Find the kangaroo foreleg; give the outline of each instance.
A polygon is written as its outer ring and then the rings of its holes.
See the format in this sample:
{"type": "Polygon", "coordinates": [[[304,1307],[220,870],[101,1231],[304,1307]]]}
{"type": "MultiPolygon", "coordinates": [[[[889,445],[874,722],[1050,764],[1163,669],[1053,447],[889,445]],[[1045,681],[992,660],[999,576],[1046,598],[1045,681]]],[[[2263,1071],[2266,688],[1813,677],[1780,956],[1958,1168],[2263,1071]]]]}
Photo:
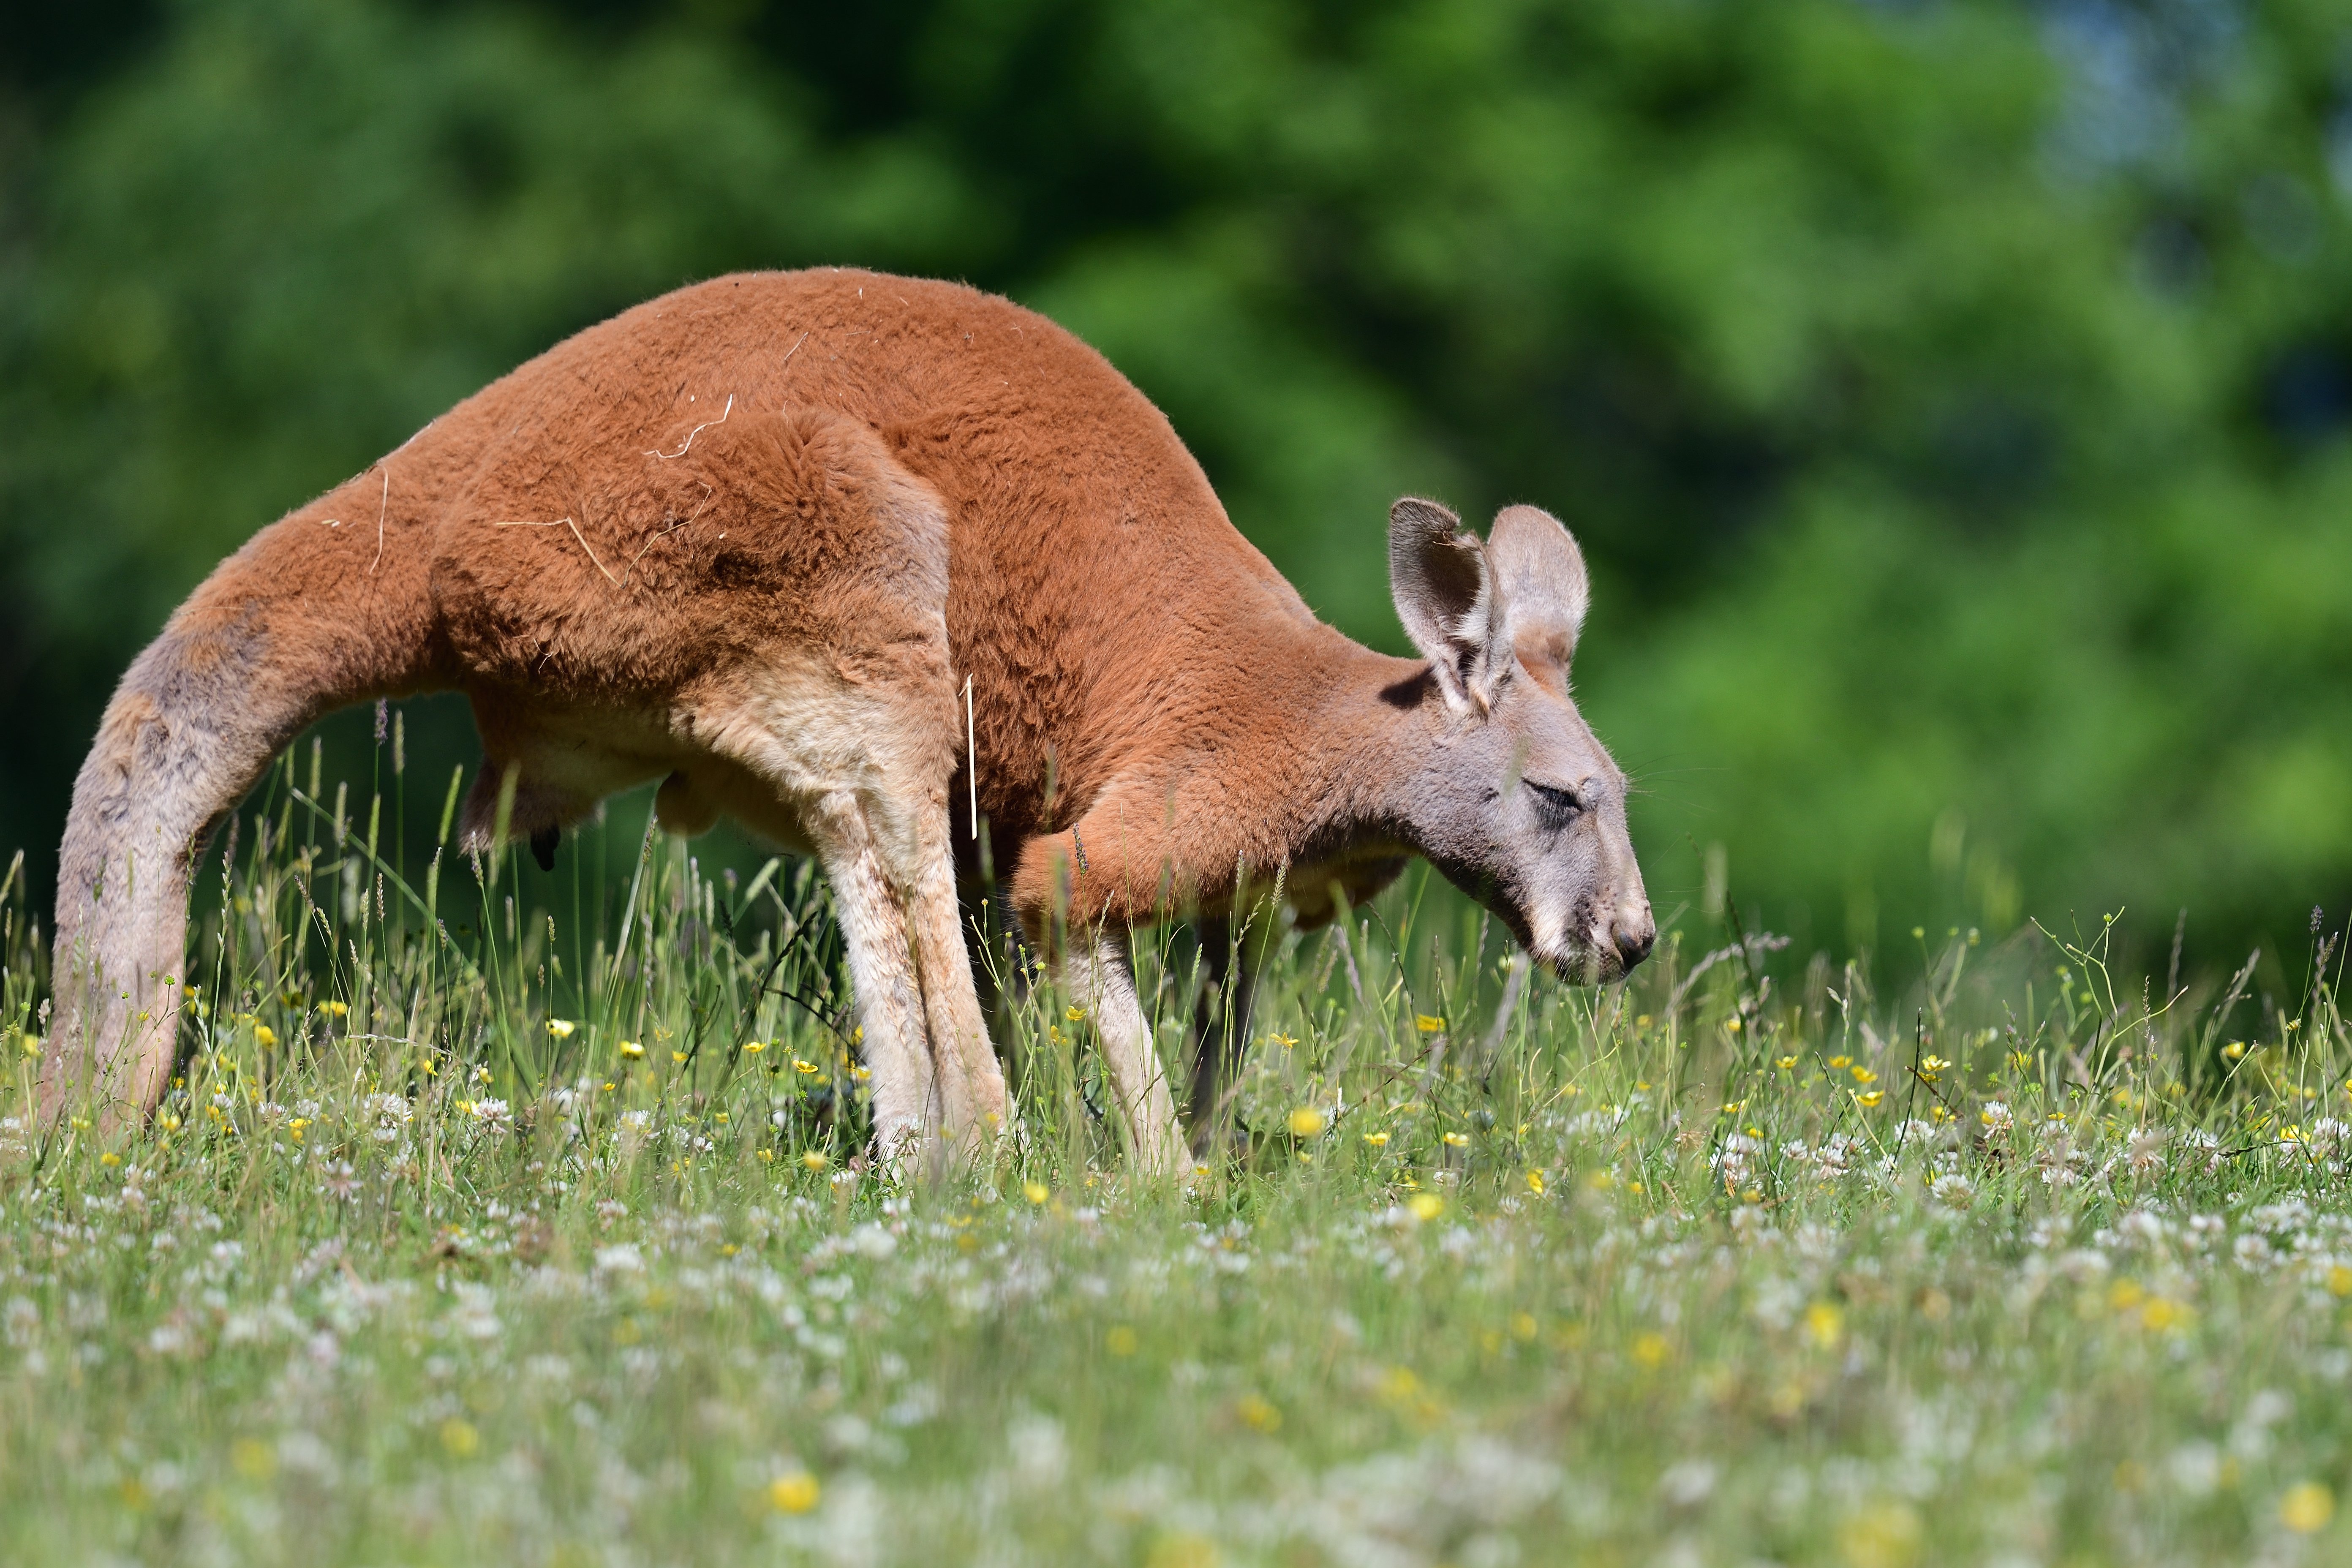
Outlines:
{"type": "Polygon", "coordinates": [[[1131,1138],[1137,1162],[1148,1173],[1163,1176],[1175,1173],[1186,1164],[1186,1149],[1167,1077],[1159,1060],[1149,1022],[1142,1012],[1124,930],[1106,929],[1087,936],[1074,932],[1061,962],[1065,985],[1075,1003],[1086,1008],[1096,1022],[1107,1071],[1131,1138]]]}
{"type": "Polygon", "coordinates": [[[1192,1074],[1188,1096],[1188,1112],[1194,1152],[1206,1154],[1229,1135],[1227,1121],[1235,1077],[1247,1046],[1255,988],[1265,957],[1268,910],[1236,939],[1234,920],[1226,916],[1204,917],[1194,922],[1200,954],[1199,994],[1191,1032],[1192,1074]]]}

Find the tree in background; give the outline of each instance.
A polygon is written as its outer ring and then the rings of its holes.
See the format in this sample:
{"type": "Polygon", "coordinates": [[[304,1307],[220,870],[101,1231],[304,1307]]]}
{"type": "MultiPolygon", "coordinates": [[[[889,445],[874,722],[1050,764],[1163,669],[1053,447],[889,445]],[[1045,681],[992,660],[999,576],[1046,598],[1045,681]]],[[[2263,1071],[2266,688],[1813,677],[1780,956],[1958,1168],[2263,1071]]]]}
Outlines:
{"type": "Polygon", "coordinates": [[[358,469],[451,402],[572,331],[676,283],[734,268],[848,262],[966,278],[1043,309],[1098,345],[1170,412],[1244,528],[1340,626],[1394,647],[1381,541],[1387,500],[1423,489],[1475,510],[1535,500],[1580,531],[1599,578],[1582,701],[1646,789],[1635,819],[1662,909],[1703,898],[1710,844],[1760,918],[1828,946],[1883,941],[1879,910],[1990,926],[2126,905],[2233,946],[2352,890],[2352,24],[2326,5],[1658,4],[1656,0],[1433,0],[1346,6],[1267,0],[906,0],[861,7],[399,5],[384,0],[226,0],[143,14],[130,47],[96,63],[59,44],[15,121],[0,303],[2,841],[52,847],[71,772],[121,666],[217,557],[281,510],[358,469]]]}

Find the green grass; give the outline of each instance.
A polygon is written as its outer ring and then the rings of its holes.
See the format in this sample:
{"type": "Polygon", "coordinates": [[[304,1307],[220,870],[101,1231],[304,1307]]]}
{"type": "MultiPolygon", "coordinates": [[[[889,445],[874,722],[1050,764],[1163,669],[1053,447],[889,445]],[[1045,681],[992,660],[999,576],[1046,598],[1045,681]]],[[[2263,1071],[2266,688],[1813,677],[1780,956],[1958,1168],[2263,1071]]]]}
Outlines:
{"type": "MultiPolygon", "coordinates": [[[[1045,988],[1010,984],[1003,1017],[1021,1129],[994,1168],[935,1187],[898,1187],[855,1167],[862,1121],[823,887],[793,864],[708,879],[684,847],[614,827],[569,851],[585,871],[520,883],[513,858],[400,857],[288,763],[210,856],[185,1074],[154,1128],[110,1141],[84,1123],[43,1137],[26,1112],[45,962],[19,887],[2,895],[8,1095],[0,1109],[0,1553],[11,1561],[341,1563],[982,1563],[1382,1564],[1605,1562],[1929,1563],[2331,1561],[2344,1551],[2352,1338],[2346,1033],[2328,982],[2275,1002],[2112,975],[2105,939],[1923,942],[1910,990],[1877,999],[1865,974],[1679,924],[1623,992],[1513,984],[1502,949],[1464,905],[1418,881],[1333,931],[1285,936],[1261,995],[1234,1110],[1244,1138],[1181,1191],[1129,1179],[1085,1047],[1088,1026],[1045,988]]],[[[1179,942],[1142,954],[1172,1059],[1192,1006],[1194,963],[1179,942]]]]}

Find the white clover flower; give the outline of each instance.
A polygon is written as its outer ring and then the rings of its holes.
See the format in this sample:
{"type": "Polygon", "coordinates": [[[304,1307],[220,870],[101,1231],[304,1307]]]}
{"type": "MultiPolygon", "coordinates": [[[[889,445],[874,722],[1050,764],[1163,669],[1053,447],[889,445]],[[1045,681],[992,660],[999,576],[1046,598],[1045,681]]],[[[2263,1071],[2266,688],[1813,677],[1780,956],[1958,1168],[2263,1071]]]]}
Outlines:
{"type": "Polygon", "coordinates": [[[639,1274],[645,1272],[645,1263],[640,1250],[635,1244],[617,1243],[596,1249],[593,1264],[596,1272],[611,1275],[639,1274]]]}
{"type": "Polygon", "coordinates": [[[1671,1507],[1684,1509],[1693,1508],[1705,1501],[1714,1489],[1718,1475],[1717,1467],[1710,1461],[1694,1458],[1678,1461],[1661,1474],[1656,1489],[1660,1500],[1671,1507]]]}
{"type": "Polygon", "coordinates": [[[1024,1487],[1035,1491],[1047,1491],[1060,1484],[1068,1468],[1068,1447],[1061,1424],[1049,1416],[1025,1413],[1015,1417],[1008,1426],[1006,1446],[1012,1458],[1015,1477],[1024,1487]]]}
{"type": "Polygon", "coordinates": [[[4,1309],[0,1309],[0,1336],[12,1347],[22,1347],[30,1343],[39,1323],[39,1309],[30,1300],[21,1296],[10,1299],[4,1309]]]}
{"type": "Polygon", "coordinates": [[[1989,1133],[2000,1133],[2009,1131],[2013,1126],[2013,1116],[2010,1108],[2001,1100],[1994,1100],[1986,1101],[1979,1110],[1979,1121],[1989,1133]]]}
{"type": "Polygon", "coordinates": [[[1865,1141],[1840,1131],[1826,1140],[1815,1155],[1816,1167],[1823,1175],[1841,1175],[1853,1170],[1868,1157],[1869,1146],[1865,1141]]]}
{"type": "Polygon", "coordinates": [[[2174,1450],[2166,1462],[2166,1468],[2174,1483],[2190,1499],[2201,1499],[2210,1495],[2219,1487],[2222,1474],[2223,1457],[2220,1449],[2209,1441],[2193,1440],[2174,1450]]]}
{"type": "Polygon", "coordinates": [[[2273,1236],[2297,1235],[2307,1229],[2313,1220],[2313,1212],[2306,1201],[2299,1197],[2290,1197],[2279,1202],[2256,1207],[2248,1214],[2247,1222],[2252,1227],[2273,1236]]]}
{"type": "Polygon", "coordinates": [[[2056,1259],[2057,1269],[2078,1286],[2093,1284],[2105,1278],[2112,1268],[2112,1263],[2105,1254],[2093,1248],[2077,1248],[2065,1253],[2056,1259]]]}
{"type": "Polygon", "coordinates": [[[307,1431],[294,1430],[278,1437],[277,1451],[278,1463],[288,1471],[307,1476],[320,1481],[331,1481],[338,1471],[331,1449],[320,1438],[307,1431]]]}

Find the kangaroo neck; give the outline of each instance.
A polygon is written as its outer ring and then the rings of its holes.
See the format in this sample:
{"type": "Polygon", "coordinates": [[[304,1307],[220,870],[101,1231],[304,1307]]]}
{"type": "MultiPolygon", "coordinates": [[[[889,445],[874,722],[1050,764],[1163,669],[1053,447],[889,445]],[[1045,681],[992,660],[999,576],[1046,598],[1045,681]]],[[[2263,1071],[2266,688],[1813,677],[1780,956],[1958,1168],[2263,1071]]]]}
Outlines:
{"type": "Polygon", "coordinates": [[[1443,711],[1423,661],[1383,656],[1320,625],[1297,639],[1297,658],[1265,673],[1265,720],[1259,731],[1281,737],[1270,751],[1264,820],[1276,826],[1279,843],[1261,843],[1250,858],[1255,864],[1299,866],[1392,857],[1415,850],[1410,818],[1413,780],[1443,728],[1443,711]]]}

